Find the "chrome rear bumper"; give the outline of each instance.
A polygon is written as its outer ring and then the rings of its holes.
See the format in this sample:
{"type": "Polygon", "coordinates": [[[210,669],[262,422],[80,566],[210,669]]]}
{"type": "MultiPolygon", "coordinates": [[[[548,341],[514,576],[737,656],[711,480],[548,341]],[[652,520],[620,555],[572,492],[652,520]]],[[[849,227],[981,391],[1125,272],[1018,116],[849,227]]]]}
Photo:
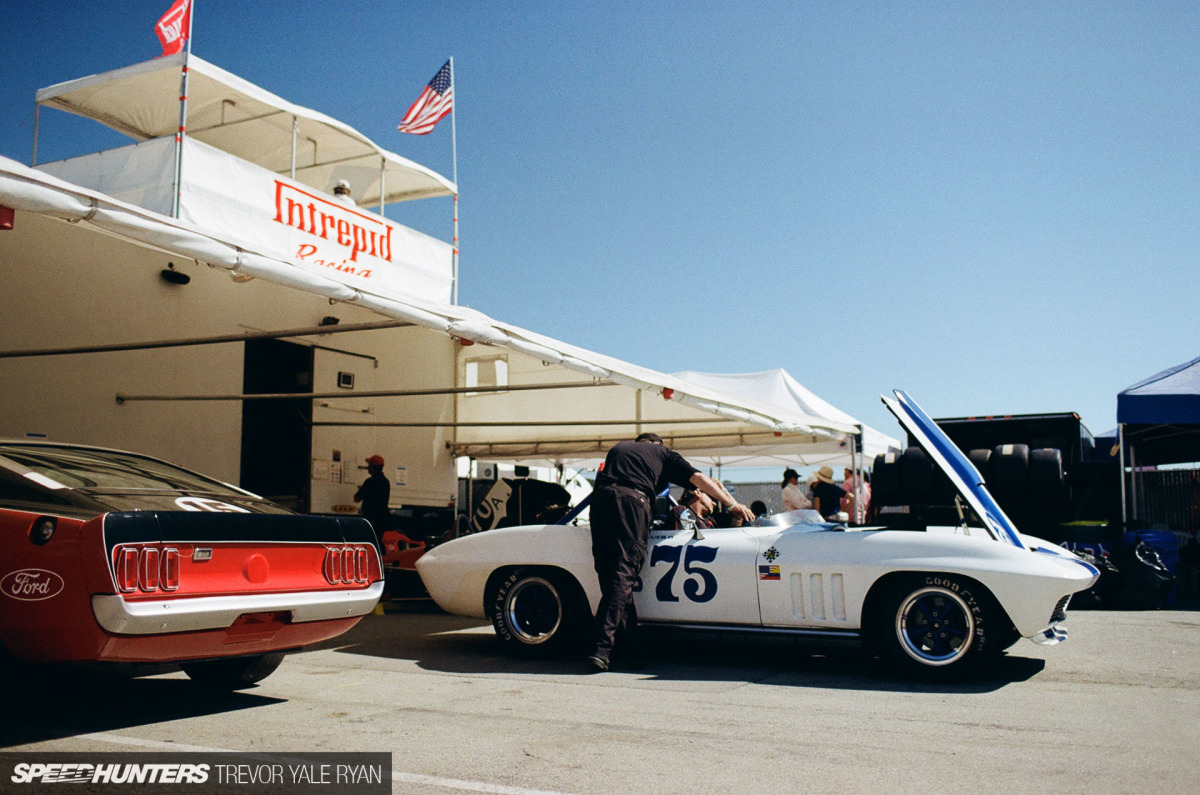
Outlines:
{"type": "Polygon", "coordinates": [[[248,613],[289,612],[293,623],[341,619],[363,616],[372,610],[384,592],[384,581],[379,581],[364,589],[252,595],[203,597],[131,602],[118,595],[92,595],[92,607],[98,624],[108,633],[130,635],[149,635],[229,628],[240,615],[248,613]]]}

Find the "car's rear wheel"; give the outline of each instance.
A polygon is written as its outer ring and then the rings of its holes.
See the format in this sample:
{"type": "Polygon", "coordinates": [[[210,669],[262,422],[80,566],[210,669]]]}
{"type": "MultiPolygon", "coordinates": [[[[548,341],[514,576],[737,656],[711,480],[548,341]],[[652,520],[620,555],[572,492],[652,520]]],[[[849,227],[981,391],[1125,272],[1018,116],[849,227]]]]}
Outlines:
{"type": "Polygon", "coordinates": [[[1000,644],[999,612],[990,596],[971,581],[954,575],[935,574],[908,579],[892,588],[883,605],[877,625],[885,657],[907,673],[934,678],[953,678],[978,669],[994,655],[1000,644]]]}
{"type": "Polygon", "coordinates": [[[586,624],[587,612],[582,606],[581,595],[571,579],[560,572],[523,566],[508,572],[495,589],[490,603],[492,623],[498,637],[509,650],[523,654],[551,653],[563,650],[577,642],[586,624]]]}
{"type": "Polygon", "coordinates": [[[183,663],[181,667],[188,677],[199,684],[216,689],[239,689],[251,686],[265,678],[275,671],[281,663],[285,655],[281,653],[235,657],[231,658],[183,663]]]}

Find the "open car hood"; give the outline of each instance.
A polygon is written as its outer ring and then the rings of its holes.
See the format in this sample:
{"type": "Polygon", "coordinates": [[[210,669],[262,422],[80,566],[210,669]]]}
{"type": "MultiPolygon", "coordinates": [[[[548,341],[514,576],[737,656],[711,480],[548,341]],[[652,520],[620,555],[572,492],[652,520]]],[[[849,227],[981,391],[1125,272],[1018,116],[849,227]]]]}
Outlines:
{"type": "Polygon", "coordinates": [[[996,540],[1023,549],[1027,548],[1016,528],[987,489],[982,476],[966,455],[951,441],[930,417],[902,390],[894,390],[895,400],[881,395],[881,400],[910,434],[915,438],[926,453],[941,469],[983,522],[988,533],[996,540]]]}

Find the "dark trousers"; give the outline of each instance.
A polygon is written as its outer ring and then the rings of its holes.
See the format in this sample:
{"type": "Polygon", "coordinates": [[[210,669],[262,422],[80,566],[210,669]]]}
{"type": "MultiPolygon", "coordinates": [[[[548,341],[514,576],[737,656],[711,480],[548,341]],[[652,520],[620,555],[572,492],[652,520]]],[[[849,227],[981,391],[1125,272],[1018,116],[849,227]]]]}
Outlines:
{"type": "MultiPolygon", "coordinates": [[[[639,490],[614,485],[601,487],[593,493],[590,509],[593,556],[602,596],[597,612],[594,639],[594,653],[606,658],[611,655],[618,633],[628,637],[636,630],[637,617],[632,598],[632,590],[645,560],[651,517],[649,498],[639,490]]],[[[622,646],[631,641],[623,639],[622,646]]]]}

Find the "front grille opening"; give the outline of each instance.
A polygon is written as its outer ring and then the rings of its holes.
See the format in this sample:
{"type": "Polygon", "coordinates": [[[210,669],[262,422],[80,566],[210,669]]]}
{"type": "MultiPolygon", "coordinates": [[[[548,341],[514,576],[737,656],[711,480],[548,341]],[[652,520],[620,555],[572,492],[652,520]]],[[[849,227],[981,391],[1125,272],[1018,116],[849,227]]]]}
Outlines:
{"type": "Polygon", "coordinates": [[[1059,600],[1055,607],[1050,620],[1051,625],[1064,621],[1066,617],[1066,609],[1071,597],[1070,593],[1059,600]]]}

